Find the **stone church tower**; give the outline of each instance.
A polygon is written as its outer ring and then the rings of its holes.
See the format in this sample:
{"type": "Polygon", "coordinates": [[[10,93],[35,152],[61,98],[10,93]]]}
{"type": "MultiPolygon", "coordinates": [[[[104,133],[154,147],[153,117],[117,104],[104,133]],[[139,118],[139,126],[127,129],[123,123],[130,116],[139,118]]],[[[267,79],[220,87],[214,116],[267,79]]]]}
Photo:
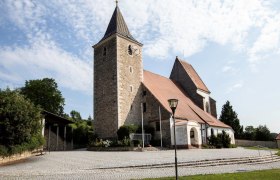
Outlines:
{"type": "Polygon", "coordinates": [[[139,124],[141,120],[141,100],[142,96],[141,83],[143,81],[142,48],[142,44],[135,40],[130,33],[118,6],[116,6],[104,36],[97,44],[93,46],[94,50],[94,114],[95,122],[94,126],[96,132],[100,138],[117,138],[117,131],[119,127],[125,124],[139,124]]]}

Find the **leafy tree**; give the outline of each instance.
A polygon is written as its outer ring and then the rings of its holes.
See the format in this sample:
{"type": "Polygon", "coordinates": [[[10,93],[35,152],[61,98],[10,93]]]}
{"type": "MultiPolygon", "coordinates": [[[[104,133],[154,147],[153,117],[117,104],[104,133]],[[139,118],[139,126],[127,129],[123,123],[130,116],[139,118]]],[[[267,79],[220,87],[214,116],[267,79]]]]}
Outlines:
{"type": "Polygon", "coordinates": [[[87,120],[89,121],[93,121],[93,119],[89,114],[89,116],[87,120]]]}
{"type": "Polygon", "coordinates": [[[82,118],[79,112],[74,110],[73,109],[70,113],[70,115],[71,119],[75,122],[82,120],[82,118]]]}
{"type": "Polygon", "coordinates": [[[252,126],[247,126],[245,129],[245,131],[242,136],[243,139],[251,140],[255,140],[256,134],[256,129],[252,126]]]}
{"type": "Polygon", "coordinates": [[[8,89],[4,90],[0,90],[0,144],[6,148],[12,153],[16,153],[19,151],[15,150],[15,146],[16,147],[21,150],[20,152],[24,150],[30,149],[34,149],[43,144],[43,138],[41,134],[41,118],[42,120],[41,113],[41,109],[33,105],[33,103],[28,100],[22,95],[15,91],[12,91],[8,89]]]}
{"type": "Polygon", "coordinates": [[[233,110],[232,106],[231,106],[229,101],[228,101],[223,105],[221,114],[219,118],[221,121],[228,125],[232,127],[235,132],[235,136],[238,138],[241,137],[241,136],[243,132],[243,126],[241,126],[239,121],[237,113],[233,110]]]}
{"type": "Polygon", "coordinates": [[[22,94],[26,96],[29,99],[36,105],[40,105],[40,107],[47,111],[54,113],[54,114],[63,115],[63,108],[65,100],[64,99],[61,92],[58,90],[58,86],[54,79],[48,78],[43,78],[45,79],[31,80],[25,82],[25,86],[20,89],[22,94]]]}
{"type": "Polygon", "coordinates": [[[256,129],[256,138],[254,139],[261,141],[268,141],[272,139],[271,135],[270,134],[270,130],[264,125],[265,126],[259,125],[256,129]]]}
{"type": "Polygon", "coordinates": [[[92,141],[96,138],[94,134],[93,129],[92,121],[87,120],[83,120],[79,112],[75,110],[72,110],[70,113],[70,119],[74,121],[75,123],[70,125],[73,129],[73,139],[75,147],[76,148],[84,147],[88,145],[90,141],[92,141]]]}

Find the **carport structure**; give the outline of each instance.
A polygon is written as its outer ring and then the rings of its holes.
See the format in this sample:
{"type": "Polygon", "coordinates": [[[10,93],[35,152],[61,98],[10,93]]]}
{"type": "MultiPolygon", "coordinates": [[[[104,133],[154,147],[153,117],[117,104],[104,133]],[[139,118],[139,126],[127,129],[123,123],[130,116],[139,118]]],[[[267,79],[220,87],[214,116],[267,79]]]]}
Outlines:
{"type": "Polygon", "coordinates": [[[42,121],[43,127],[42,133],[46,141],[46,143],[44,149],[50,151],[55,151],[72,150],[73,148],[73,128],[68,125],[74,122],[67,119],[52,113],[44,110],[42,114],[43,114],[44,117],[42,121]]]}

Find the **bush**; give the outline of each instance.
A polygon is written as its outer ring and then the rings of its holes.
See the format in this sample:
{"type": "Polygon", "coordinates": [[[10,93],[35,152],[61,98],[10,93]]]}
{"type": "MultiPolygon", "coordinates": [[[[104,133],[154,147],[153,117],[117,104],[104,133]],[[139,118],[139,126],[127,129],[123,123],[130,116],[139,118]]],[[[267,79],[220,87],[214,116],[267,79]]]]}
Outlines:
{"type": "Polygon", "coordinates": [[[4,156],[11,155],[16,153],[20,153],[27,150],[32,150],[37,148],[43,145],[44,141],[41,132],[42,128],[41,121],[42,117],[40,108],[35,106],[28,100],[22,95],[21,96],[18,92],[7,89],[5,90],[0,90],[0,142],[1,148],[0,153],[4,156]]]}
{"type": "Polygon", "coordinates": [[[235,144],[230,144],[230,147],[228,148],[237,148],[237,145],[235,144]]]}
{"type": "Polygon", "coordinates": [[[231,139],[228,134],[224,131],[222,131],[222,134],[218,134],[217,136],[213,135],[210,136],[210,138],[208,138],[209,145],[214,146],[217,148],[229,148],[230,146],[231,139]]]}
{"type": "Polygon", "coordinates": [[[35,149],[40,147],[45,143],[45,139],[42,136],[38,135],[33,137],[32,138],[29,142],[26,142],[21,144],[9,146],[8,147],[0,145],[0,156],[7,157],[5,156],[10,156],[14,154],[20,154],[26,151],[31,151],[35,150],[35,149]]]}
{"type": "Polygon", "coordinates": [[[117,132],[118,138],[119,140],[123,140],[125,137],[128,138],[129,138],[129,134],[132,133],[136,133],[139,128],[139,126],[135,125],[124,125],[120,127],[117,132]]]}
{"type": "Polygon", "coordinates": [[[5,157],[9,155],[8,152],[8,151],[7,147],[6,147],[2,145],[0,145],[0,156],[1,156],[5,157]]]}
{"type": "Polygon", "coordinates": [[[126,137],[122,140],[104,140],[96,138],[94,142],[89,145],[92,147],[128,147],[132,144],[130,144],[130,139],[126,137]]]}

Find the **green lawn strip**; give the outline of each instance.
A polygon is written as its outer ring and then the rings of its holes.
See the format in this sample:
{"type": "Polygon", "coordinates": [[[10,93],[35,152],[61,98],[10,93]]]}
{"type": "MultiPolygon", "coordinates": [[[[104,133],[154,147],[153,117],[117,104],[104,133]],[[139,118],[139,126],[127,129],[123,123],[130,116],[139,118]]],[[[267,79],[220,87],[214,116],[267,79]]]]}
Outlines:
{"type": "MultiPolygon", "coordinates": [[[[246,179],[249,180],[253,179],[255,180],[274,179],[279,179],[280,175],[280,169],[271,169],[269,170],[252,171],[248,172],[233,173],[217,174],[201,175],[185,176],[179,177],[180,180],[184,180],[185,179],[190,180],[188,179],[197,180],[201,180],[199,179],[208,180],[217,180],[222,179],[233,180],[242,180],[246,179]]],[[[169,177],[165,178],[156,178],[144,179],[147,180],[154,180],[158,179],[163,180],[173,180],[176,178],[174,177],[169,177]]]]}
{"type": "Polygon", "coordinates": [[[246,149],[257,150],[268,150],[279,151],[280,149],[276,148],[265,148],[251,147],[242,147],[246,149]]]}
{"type": "Polygon", "coordinates": [[[276,155],[280,156],[280,149],[277,154],[276,152],[276,155]]]}

